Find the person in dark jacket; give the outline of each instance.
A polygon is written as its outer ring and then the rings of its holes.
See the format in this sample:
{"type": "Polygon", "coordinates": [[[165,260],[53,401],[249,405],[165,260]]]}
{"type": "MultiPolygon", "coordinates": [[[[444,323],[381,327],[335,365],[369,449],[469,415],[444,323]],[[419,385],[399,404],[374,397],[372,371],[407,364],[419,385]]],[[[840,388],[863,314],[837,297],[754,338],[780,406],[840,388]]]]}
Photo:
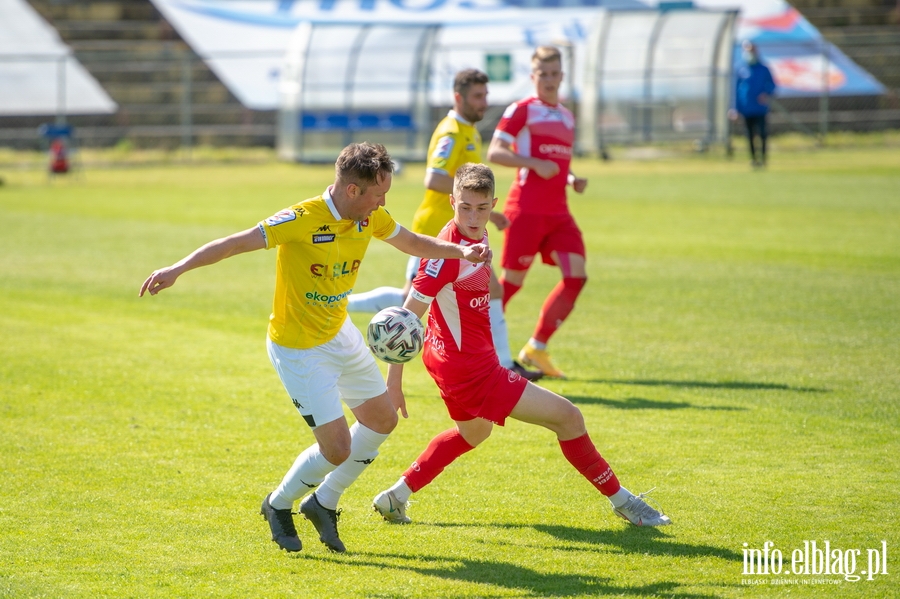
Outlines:
{"type": "Polygon", "coordinates": [[[766,118],[770,108],[770,102],[776,88],[770,69],[760,61],[758,50],[752,42],[746,40],[742,46],[742,56],[744,63],[736,72],[735,112],[731,113],[734,120],[738,113],[744,118],[753,167],[762,167],[766,165],[767,149],[767,129],[766,118]],[[754,138],[758,136],[760,140],[758,153],[754,138]]]}

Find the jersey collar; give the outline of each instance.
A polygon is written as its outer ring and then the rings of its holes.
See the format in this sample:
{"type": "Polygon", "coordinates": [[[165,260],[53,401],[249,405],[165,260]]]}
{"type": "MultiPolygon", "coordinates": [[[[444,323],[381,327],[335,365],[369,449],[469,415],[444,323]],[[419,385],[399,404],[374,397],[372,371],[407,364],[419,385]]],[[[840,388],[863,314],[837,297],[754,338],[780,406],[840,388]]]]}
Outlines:
{"type": "Polygon", "coordinates": [[[551,108],[556,109],[559,107],[560,103],[559,100],[556,104],[552,104],[544,101],[536,94],[535,93],[532,97],[538,102],[543,105],[551,108]]]}
{"type": "Polygon", "coordinates": [[[336,208],[331,194],[332,186],[330,186],[323,192],[322,196],[332,215],[336,221],[344,220],[343,219],[336,208]]]}
{"type": "Polygon", "coordinates": [[[464,124],[470,126],[474,124],[465,119],[459,114],[454,110],[451,109],[448,113],[448,116],[455,119],[464,124]]]}

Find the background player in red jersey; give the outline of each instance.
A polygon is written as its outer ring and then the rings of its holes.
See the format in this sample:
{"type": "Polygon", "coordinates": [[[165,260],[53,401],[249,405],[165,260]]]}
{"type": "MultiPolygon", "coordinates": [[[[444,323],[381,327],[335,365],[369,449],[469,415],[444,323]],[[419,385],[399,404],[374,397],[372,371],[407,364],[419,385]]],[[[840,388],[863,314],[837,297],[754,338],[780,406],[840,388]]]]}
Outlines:
{"type": "Polygon", "coordinates": [[[560,52],[555,47],[543,46],[537,48],[532,57],[532,78],[536,95],[509,105],[497,127],[487,153],[488,161],[516,168],[518,172],[507,197],[504,212],[511,222],[505,232],[501,279],[504,307],[521,287],[536,254],[541,253],[544,263],[560,267],[562,279],[545,300],[534,333],[518,355],[521,363],[539,368],[546,376],[564,378],[563,372],[554,366],[546,349],[548,341],[569,315],[586,281],[585,250],[582,236],[567,206],[566,187],[569,183],[577,193],[584,193],[588,180],[574,176],[570,169],[575,123],[572,113],[559,103],[559,90],[563,77],[560,52]]]}
{"type": "MultiPolygon", "coordinates": [[[[669,518],[646,504],[642,495],[636,496],[620,485],[610,466],[600,455],[589,436],[580,410],[567,399],[535,385],[500,365],[492,344],[488,306],[490,266],[453,259],[441,260],[422,260],[410,294],[403,305],[421,317],[430,306],[423,357],[425,367],[436,382],[455,427],[437,435],[395,485],[374,497],[374,507],[387,521],[407,524],[406,505],[410,495],[426,486],[450,463],[488,438],[494,424],[503,425],[507,417],[542,426],[556,433],[563,456],[611,502],[615,513],[637,525],[654,526],[670,524],[669,518]]],[[[440,233],[439,238],[465,246],[487,242],[486,224],[495,202],[493,173],[486,165],[468,163],[457,171],[451,201],[455,216],[440,233]]],[[[388,393],[395,407],[408,417],[402,386],[403,365],[390,364],[388,371],[388,393]]]]}

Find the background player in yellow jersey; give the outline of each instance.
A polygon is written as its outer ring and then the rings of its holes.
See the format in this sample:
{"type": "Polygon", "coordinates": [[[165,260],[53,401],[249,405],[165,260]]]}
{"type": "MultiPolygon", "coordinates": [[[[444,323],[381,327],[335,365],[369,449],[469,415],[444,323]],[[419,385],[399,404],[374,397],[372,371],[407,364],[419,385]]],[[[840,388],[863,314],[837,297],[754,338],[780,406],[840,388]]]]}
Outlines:
{"type": "MultiPolygon", "coordinates": [[[[450,198],[455,173],[462,164],[482,162],[482,138],[474,124],[483,119],[488,104],[487,75],[476,69],[466,69],[457,73],[454,79],[454,107],[435,129],[429,145],[424,184],[426,188],[425,195],[413,218],[411,231],[435,237],[453,216],[450,198]]],[[[492,335],[500,364],[532,382],[542,377],[541,371],[529,371],[512,359],[502,299],[503,288],[492,272],[490,312],[492,335]]],[[[347,309],[352,312],[377,312],[389,306],[402,306],[419,266],[419,257],[411,257],[408,262],[405,286],[401,288],[385,286],[366,292],[350,295],[347,309]]],[[[490,221],[501,231],[510,223],[503,213],[492,211],[490,221]]]]}
{"type": "Polygon", "coordinates": [[[317,442],[301,453],[278,487],[263,500],[261,511],[270,525],[273,540],[284,550],[299,551],[302,546],[291,516],[293,504],[313,488],[319,487],[301,503],[300,512],[315,525],[321,541],[334,551],[346,550],[337,533],[337,504],[343,492],[378,455],[378,448],[399,421],[396,410],[387,394],[385,382],[358,329],[347,316],[346,304],[371,237],[379,238],[410,255],[484,262],[490,260],[490,248],[481,244],[465,247],[411,232],[399,225],[383,208],[392,178],[392,160],[383,145],[366,143],[347,146],[337,159],[335,182],[323,194],[290,207],[248,229],[207,243],[173,265],[154,271],[139,290],[154,295],[173,285],[183,273],[248,251],[277,248],[275,294],[267,341],[269,357],[295,406],[312,430],[317,442]],[[349,428],[340,403],[342,398],[357,419],[349,428]]]}

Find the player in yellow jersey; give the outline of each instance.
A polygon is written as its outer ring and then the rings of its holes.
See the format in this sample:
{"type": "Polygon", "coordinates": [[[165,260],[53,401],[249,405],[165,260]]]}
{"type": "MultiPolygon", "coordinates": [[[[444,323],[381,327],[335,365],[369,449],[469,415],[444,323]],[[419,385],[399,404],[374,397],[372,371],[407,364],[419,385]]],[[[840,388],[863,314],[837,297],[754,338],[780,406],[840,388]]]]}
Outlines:
{"type": "Polygon", "coordinates": [[[378,448],[399,421],[379,369],[359,332],[347,316],[346,304],[371,237],[381,239],[407,254],[431,258],[464,259],[476,263],[490,261],[490,249],[482,244],[465,247],[412,232],[399,225],[383,208],[392,180],[392,160],[383,145],[365,143],[348,145],[337,158],[335,182],[322,195],[296,204],[246,230],[207,243],[173,265],[154,271],[141,286],[140,293],[156,294],[169,287],[185,272],[249,251],[277,248],[275,295],[267,339],[268,355],[293,403],[313,432],[317,442],[300,454],[277,488],[263,500],[261,511],[269,523],[273,540],[286,551],[299,551],[302,546],[291,516],[293,504],[311,489],[319,487],[300,504],[300,512],[315,525],[321,541],[333,551],[343,552],[345,548],[337,533],[337,504],[343,492],[378,455],[378,448]],[[342,398],[357,419],[350,428],[343,414],[342,398]]]}
{"type": "MultiPolygon", "coordinates": [[[[467,163],[480,163],[482,159],[482,138],[474,124],[483,119],[487,106],[487,75],[476,69],[466,69],[457,73],[454,79],[454,107],[435,129],[429,145],[424,184],[426,188],[425,195],[413,218],[411,231],[435,237],[454,216],[450,201],[454,176],[459,167],[467,163]]],[[[529,371],[513,359],[510,349],[502,299],[503,289],[496,277],[492,275],[490,308],[492,335],[500,364],[529,380],[536,381],[542,377],[541,371],[529,371]]],[[[405,286],[401,288],[385,286],[366,292],[350,295],[347,309],[352,312],[377,312],[387,307],[402,305],[411,288],[412,281],[419,267],[419,257],[410,257],[407,268],[405,286]]],[[[500,230],[505,229],[510,222],[502,212],[491,212],[490,221],[500,230]]]]}

